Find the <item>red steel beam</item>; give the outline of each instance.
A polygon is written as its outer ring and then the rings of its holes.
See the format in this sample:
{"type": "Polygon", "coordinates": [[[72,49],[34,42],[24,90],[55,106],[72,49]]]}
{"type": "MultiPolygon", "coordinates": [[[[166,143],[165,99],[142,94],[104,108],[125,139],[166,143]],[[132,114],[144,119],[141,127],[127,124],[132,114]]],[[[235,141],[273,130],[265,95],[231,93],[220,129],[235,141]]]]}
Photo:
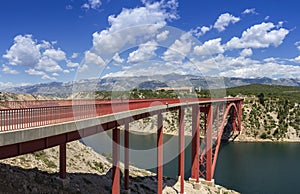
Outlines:
{"type": "Polygon", "coordinates": [[[113,160],[113,169],[112,186],[112,194],[120,194],[120,170],[119,166],[120,160],[120,131],[117,126],[113,129],[113,140],[112,144],[113,160]]]}
{"type": "Polygon", "coordinates": [[[191,177],[192,179],[196,179],[197,184],[199,181],[199,158],[200,140],[200,112],[199,107],[198,105],[194,105],[192,108],[192,136],[193,134],[192,141],[192,160],[191,177]]]}
{"type": "Polygon", "coordinates": [[[219,150],[222,136],[223,132],[223,126],[219,126],[219,122],[220,110],[220,106],[222,105],[218,104],[217,105],[216,125],[218,133],[218,136],[216,142],[216,146],[213,160],[212,167],[212,178],[214,175],[214,173],[217,160],[219,150]]]}
{"type": "Polygon", "coordinates": [[[238,131],[241,132],[242,130],[242,106],[243,102],[241,99],[238,103],[238,131]]]}
{"type": "Polygon", "coordinates": [[[163,118],[161,113],[160,112],[157,116],[157,125],[158,129],[157,136],[157,181],[158,179],[157,188],[157,192],[158,194],[162,194],[163,188],[163,118]]]}
{"type": "Polygon", "coordinates": [[[209,105],[208,116],[207,114],[206,123],[207,128],[206,135],[206,179],[207,181],[211,181],[212,179],[212,120],[213,122],[212,113],[212,105],[209,105]]]}
{"type": "Polygon", "coordinates": [[[184,192],[184,110],[181,106],[181,108],[179,108],[179,142],[179,163],[178,168],[179,166],[180,185],[180,193],[183,194],[184,192]]]}
{"type": "Polygon", "coordinates": [[[230,110],[230,117],[232,126],[232,130],[234,131],[238,131],[237,130],[236,122],[237,114],[235,110],[233,108],[231,112],[230,110]]]}
{"type": "Polygon", "coordinates": [[[62,143],[64,144],[60,144],[59,148],[60,152],[59,168],[60,168],[59,174],[61,179],[65,179],[66,177],[66,143],[62,143]]]}
{"type": "Polygon", "coordinates": [[[124,179],[124,184],[125,190],[129,190],[129,122],[125,121],[125,127],[124,144],[124,161],[125,169],[124,177],[125,181],[124,179]]]}

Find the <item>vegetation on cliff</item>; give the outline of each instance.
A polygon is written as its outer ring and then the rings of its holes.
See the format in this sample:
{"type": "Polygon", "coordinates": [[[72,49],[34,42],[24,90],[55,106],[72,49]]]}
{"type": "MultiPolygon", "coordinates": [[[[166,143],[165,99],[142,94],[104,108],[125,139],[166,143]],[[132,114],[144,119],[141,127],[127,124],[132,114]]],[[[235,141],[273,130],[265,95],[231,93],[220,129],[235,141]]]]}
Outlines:
{"type": "Polygon", "coordinates": [[[286,141],[300,141],[300,88],[296,87],[266,85],[265,85],[251,85],[247,86],[244,86],[227,89],[227,94],[231,96],[240,96],[244,97],[243,114],[243,123],[244,137],[251,137],[257,139],[267,139],[275,141],[279,140],[286,141]]]}

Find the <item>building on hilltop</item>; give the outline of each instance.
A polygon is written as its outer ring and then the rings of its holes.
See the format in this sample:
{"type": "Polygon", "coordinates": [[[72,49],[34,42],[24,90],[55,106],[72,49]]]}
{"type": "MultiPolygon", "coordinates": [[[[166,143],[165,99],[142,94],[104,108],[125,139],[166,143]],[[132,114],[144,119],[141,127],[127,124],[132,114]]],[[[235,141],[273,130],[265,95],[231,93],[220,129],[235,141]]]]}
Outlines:
{"type": "Polygon", "coordinates": [[[158,91],[174,91],[187,92],[192,93],[193,89],[193,87],[190,87],[187,86],[183,87],[160,87],[155,90],[158,91]]]}

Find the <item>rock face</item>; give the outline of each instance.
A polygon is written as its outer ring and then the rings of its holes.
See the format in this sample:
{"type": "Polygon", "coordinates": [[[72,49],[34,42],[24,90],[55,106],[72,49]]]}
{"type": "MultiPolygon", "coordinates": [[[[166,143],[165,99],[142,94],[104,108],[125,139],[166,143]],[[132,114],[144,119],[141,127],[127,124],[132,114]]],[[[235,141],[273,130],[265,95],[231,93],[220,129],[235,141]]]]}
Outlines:
{"type": "Polygon", "coordinates": [[[260,142],[258,141],[280,142],[284,141],[289,142],[300,142],[300,129],[299,125],[300,107],[298,103],[290,102],[277,98],[265,98],[262,104],[258,97],[252,96],[246,96],[243,105],[243,109],[242,134],[237,137],[236,141],[245,141],[260,142]]]}
{"type": "MultiPolygon", "coordinates": [[[[98,154],[78,141],[67,143],[67,179],[63,180],[59,179],[58,170],[58,163],[59,155],[57,147],[9,159],[1,160],[0,167],[0,193],[104,193],[102,194],[111,193],[111,166],[110,159],[98,154]]],[[[157,183],[156,175],[148,171],[139,169],[130,165],[130,187],[131,193],[156,193],[157,183]]],[[[200,190],[193,189],[193,183],[186,181],[185,186],[185,193],[238,193],[220,186],[209,186],[205,184],[200,184],[200,190]]],[[[163,193],[174,194],[178,193],[180,185],[175,179],[164,177],[164,188],[163,193]]],[[[121,176],[123,176],[123,166],[121,163],[121,176]]],[[[121,181],[121,189],[123,189],[123,181],[121,181]]]]}

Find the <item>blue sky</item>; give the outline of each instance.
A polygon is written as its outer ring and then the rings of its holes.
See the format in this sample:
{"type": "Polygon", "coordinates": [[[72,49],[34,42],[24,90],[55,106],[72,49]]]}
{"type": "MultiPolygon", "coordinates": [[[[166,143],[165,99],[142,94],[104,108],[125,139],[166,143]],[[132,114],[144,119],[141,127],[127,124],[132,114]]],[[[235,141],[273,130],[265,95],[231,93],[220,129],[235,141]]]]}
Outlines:
{"type": "Polygon", "coordinates": [[[300,78],[300,14],[298,1],[292,0],[218,0],[184,1],[169,0],[162,1],[136,0],[11,0],[2,2],[0,9],[0,88],[56,81],[65,82],[85,78],[116,76],[153,75],[171,73],[241,77],[300,78]]]}

